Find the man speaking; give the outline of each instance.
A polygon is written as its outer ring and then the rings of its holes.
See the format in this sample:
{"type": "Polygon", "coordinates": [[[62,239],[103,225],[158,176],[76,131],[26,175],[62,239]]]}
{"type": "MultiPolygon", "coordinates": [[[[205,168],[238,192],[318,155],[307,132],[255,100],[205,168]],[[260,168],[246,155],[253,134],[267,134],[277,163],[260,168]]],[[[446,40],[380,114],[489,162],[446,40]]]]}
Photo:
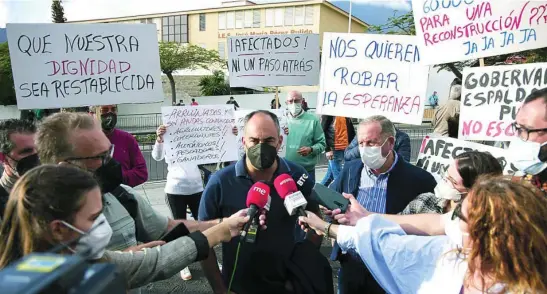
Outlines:
{"type": "MultiPolygon", "coordinates": [[[[259,232],[254,243],[244,241],[238,246],[239,239],[235,239],[228,243],[223,244],[222,253],[223,257],[222,276],[219,270],[216,257],[213,250],[210,254],[209,258],[202,262],[203,269],[215,293],[226,293],[234,270],[235,274],[231,286],[231,291],[238,294],[255,293],[266,293],[255,288],[256,282],[271,272],[275,266],[272,261],[288,259],[293,251],[295,242],[294,229],[297,219],[296,215],[290,216],[287,212],[281,199],[273,186],[274,179],[281,174],[287,173],[296,181],[306,172],[301,166],[278,157],[277,153],[282,143],[281,131],[278,119],[275,115],[267,111],[258,110],[250,113],[245,118],[243,143],[246,155],[234,165],[229,166],[212,175],[203,193],[199,211],[199,219],[203,221],[231,215],[246,206],[247,195],[253,184],[262,181],[270,186],[271,201],[267,219],[267,229],[259,232]]],[[[307,210],[319,212],[318,203],[309,200],[310,191],[303,195],[308,199],[307,210]]],[[[307,237],[319,247],[322,237],[309,233],[307,237]]]]}

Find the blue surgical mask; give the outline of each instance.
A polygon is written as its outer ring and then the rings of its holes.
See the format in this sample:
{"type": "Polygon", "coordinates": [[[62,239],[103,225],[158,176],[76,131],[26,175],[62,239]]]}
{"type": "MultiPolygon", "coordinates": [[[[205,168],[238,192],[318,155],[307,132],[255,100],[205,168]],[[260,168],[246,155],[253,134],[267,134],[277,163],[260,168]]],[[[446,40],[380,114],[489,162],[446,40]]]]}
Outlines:
{"type": "Polygon", "coordinates": [[[547,141],[542,144],[535,142],[528,141],[524,141],[520,139],[514,139],[510,144],[507,150],[508,154],[508,158],[513,164],[517,168],[521,171],[527,174],[533,175],[537,175],[547,168],[547,162],[542,162],[539,158],[540,149],[547,144],[547,141]]]}

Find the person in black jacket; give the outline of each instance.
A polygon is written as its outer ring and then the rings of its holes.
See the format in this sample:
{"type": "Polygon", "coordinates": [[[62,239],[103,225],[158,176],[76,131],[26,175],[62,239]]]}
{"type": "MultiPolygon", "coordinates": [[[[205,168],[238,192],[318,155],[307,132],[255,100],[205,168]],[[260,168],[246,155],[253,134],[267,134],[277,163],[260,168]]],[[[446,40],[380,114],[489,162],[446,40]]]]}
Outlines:
{"type": "Polygon", "coordinates": [[[335,178],[337,178],[342,168],[344,161],[344,153],[349,144],[355,137],[355,130],[350,118],[342,117],[337,117],[325,115],[321,117],[321,123],[326,141],[326,156],[329,161],[327,173],[320,184],[328,186],[335,178]]]}

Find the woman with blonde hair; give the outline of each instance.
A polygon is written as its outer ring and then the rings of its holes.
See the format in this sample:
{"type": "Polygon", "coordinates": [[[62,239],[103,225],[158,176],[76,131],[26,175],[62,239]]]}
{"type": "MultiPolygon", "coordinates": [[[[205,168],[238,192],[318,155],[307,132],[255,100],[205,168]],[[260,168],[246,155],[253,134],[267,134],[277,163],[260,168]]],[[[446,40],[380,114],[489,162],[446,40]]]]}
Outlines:
{"type": "Polygon", "coordinates": [[[535,188],[525,184],[512,182],[509,178],[495,177],[486,177],[478,180],[462,203],[458,205],[452,214],[446,214],[450,219],[446,221],[446,236],[420,236],[406,235],[401,226],[390,221],[381,215],[375,214],[360,219],[354,227],[326,223],[314,214],[308,212],[308,217],[301,217],[300,221],[307,224],[316,231],[337,239],[342,250],[354,249],[359,255],[380,285],[390,294],[403,293],[444,293],[448,294],[469,293],[547,293],[547,198],[535,188]]]}
{"type": "Polygon", "coordinates": [[[160,246],[132,252],[105,251],[113,231],[102,212],[103,207],[100,187],[91,174],[83,170],[67,165],[42,165],[31,170],[18,180],[13,189],[6,205],[5,216],[0,228],[0,269],[25,256],[34,252],[45,252],[60,244],[66,244],[81,237],[75,244],[70,246],[61,254],[79,254],[91,262],[104,261],[116,264],[127,281],[130,289],[140,287],[152,282],[169,278],[193,262],[207,258],[210,248],[222,242],[226,242],[239,234],[239,230],[248,219],[245,215],[246,211],[242,210],[202,233],[198,231],[160,246]]]}

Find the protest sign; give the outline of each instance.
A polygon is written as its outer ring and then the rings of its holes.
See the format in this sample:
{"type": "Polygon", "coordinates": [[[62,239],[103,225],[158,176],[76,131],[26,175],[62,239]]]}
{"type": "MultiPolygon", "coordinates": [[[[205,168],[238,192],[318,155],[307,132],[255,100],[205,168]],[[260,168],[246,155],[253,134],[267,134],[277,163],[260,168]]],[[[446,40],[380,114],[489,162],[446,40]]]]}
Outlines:
{"type": "Polygon", "coordinates": [[[473,151],[489,152],[493,156],[499,161],[505,174],[510,175],[514,174],[517,170],[506,158],[506,150],[499,148],[452,138],[431,135],[424,137],[422,143],[416,165],[433,174],[438,181],[448,168],[454,161],[454,157],[464,152],[473,151]]]}
{"type": "Polygon", "coordinates": [[[474,140],[507,141],[512,140],[515,135],[511,125],[515,120],[517,112],[524,100],[532,91],[547,87],[547,63],[534,63],[532,64],[493,66],[474,68],[465,68],[463,72],[462,95],[459,124],[459,139],[474,140]]]}
{"type": "Polygon", "coordinates": [[[209,106],[190,106],[162,107],[162,114],[163,124],[167,126],[167,131],[164,136],[166,161],[171,165],[182,165],[187,163],[198,164],[204,164],[231,161],[237,160],[237,148],[235,136],[232,132],[234,121],[234,110],[232,105],[211,105],[209,106]]]}
{"type": "Polygon", "coordinates": [[[319,81],[319,34],[288,34],[286,35],[256,36],[245,36],[229,37],[227,42],[228,50],[228,63],[230,87],[275,86],[308,85],[317,85],[319,81]]]}
{"type": "Polygon", "coordinates": [[[43,109],[128,103],[143,103],[163,101],[164,97],[162,86],[156,30],[155,26],[150,24],[7,24],[7,31],[18,109],[43,109]]]}
{"type": "MultiPolygon", "coordinates": [[[[244,120],[246,115],[250,113],[255,110],[243,109],[244,110],[239,110],[235,111],[236,126],[238,129],[238,133],[236,141],[238,148],[238,153],[240,160],[245,153],[243,144],[242,139],[244,135],[244,120]]],[[[278,152],[278,157],[285,157],[286,149],[287,136],[284,131],[285,128],[288,128],[288,123],[287,118],[284,112],[284,110],[280,109],[271,109],[269,111],[277,115],[280,125],[281,130],[281,134],[280,134],[283,139],[282,144],[278,152]]]]}
{"type": "Polygon", "coordinates": [[[322,63],[321,68],[320,89],[317,100],[317,112],[324,115],[364,118],[374,115],[382,115],[395,122],[421,125],[425,103],[429,68],[420,64],[420,54],[414,36],[365,34],[353,34],[325,33],[323,40],[322,63]]]}
{"type": "Polygon", "coordinates": [[[481,1],[471,0],[412,0],[412,4],[416,30],[423,64],[433,65],[511,53],[545,47],[547,46],[547,1],[497,0],[485,0],[481,1]]]}

